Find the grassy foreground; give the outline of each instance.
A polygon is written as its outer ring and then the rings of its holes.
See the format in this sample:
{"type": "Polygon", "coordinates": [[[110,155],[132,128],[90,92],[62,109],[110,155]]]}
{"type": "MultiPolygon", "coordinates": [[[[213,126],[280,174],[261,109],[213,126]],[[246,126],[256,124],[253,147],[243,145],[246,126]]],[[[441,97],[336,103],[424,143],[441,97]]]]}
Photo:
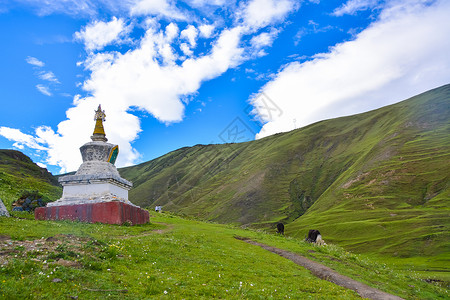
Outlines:
{"type": "Polygon", "coordinates": [[[386,264],[379,263],[364,256],[355,255],[335,246],[315,247],[293,238],[287,238],[258,231],[240,229],[230,226],[187,220],[164,213],[152,214],[151,224],[130,227],[124,226],[67,222],[39,221],[23,218],[0,218],[0,298],[5,299],[77,299],[165,299],[219,298],[234,299],[281,299],[285,298],[302,299],[348,299],[359,298],[356,293],[315,277],[309,271],[277,255],[234,238],[236,236],[248,237],[259,242],[301,254],[331,267],[341,273],[380,289],[410,299],[444,299],[450,296],[443,282],[424,282],[413,271],[395,270],[386,264]]]}

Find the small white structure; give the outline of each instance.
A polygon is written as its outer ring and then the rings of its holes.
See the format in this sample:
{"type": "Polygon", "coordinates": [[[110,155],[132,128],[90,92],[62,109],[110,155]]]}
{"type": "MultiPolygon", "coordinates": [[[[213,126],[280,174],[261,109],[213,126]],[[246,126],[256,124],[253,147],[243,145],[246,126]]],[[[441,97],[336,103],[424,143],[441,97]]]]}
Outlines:
{"type": "Polygon", "coordinates": [[[10,217],[9,212],[8,213],[7,209],[1,199],[0,200],[0,216],[10,217]]]}
{"type": "Polygon", "coordinates": [[[161,212],[162,210],[162,206],[155,206],[155,212],[161,212]]]}
{"type": "Polygon", "coordinates": [[[115,201],[123,202],[130,205],[135,206],[128,199],[128,191],[132,188],[132,183],[122,178],[114,165],[116,159],[118,154],[118,146],[108,143],[105,134],[102,121],[103,122],[105,118],[105,114],[100,105],[99,106],[94,118],[96,123],[93,135],[91,137],[92,141],[87,143],[80,147],[83,161],[75,175],[70,175],[59,178],[59,182],[63,185],[63,193],[62,198],[54,202],[48,203],[47,207],[57,206],[115,201]]]}

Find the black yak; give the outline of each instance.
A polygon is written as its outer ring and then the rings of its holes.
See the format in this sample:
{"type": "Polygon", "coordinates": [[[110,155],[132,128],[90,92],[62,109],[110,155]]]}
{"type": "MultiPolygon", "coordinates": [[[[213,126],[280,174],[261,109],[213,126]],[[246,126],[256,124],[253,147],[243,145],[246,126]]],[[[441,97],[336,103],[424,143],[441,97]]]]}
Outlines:
{"type": "Polygon", "coordinates": [[[321,236],[320,232],[317,230],[312,229],[311,231],[310,229],[307,238],[304,240],[307,242],[315,243],[317,245],[326,245],[321,236]]]}
{"type": "Polygon", "coordinates": [[[277,226],[277,233],[284,235],[284,227],[283,223],[278,223],[277,226]]]}

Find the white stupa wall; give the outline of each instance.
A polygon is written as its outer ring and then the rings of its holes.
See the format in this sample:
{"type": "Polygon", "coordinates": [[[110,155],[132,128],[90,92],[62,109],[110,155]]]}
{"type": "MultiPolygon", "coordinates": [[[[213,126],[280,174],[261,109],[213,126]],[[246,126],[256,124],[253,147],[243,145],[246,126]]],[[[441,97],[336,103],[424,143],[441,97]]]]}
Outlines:
{"type": "Polygon", "coordinates": [[[106,194],[113,195],[124,200],[128,200],[128,191],[122,187],[109,183],[89,183],[91,184],[71,185],[65,185],[63,191],[63,198],[78,198],[83,199],[97,198],[102,196],[106,194]]]}

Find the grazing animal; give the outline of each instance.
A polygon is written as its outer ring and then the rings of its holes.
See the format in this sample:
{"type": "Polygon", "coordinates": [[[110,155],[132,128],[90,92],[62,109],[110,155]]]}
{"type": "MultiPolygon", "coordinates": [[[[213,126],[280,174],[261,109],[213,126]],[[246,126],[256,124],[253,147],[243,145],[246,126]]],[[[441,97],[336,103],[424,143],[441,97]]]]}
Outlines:
{"type": "Polygon", "coordinates": [[[318,230],[312,229],[310,230],[309,230],[307,238],[306,237],[305,241],[313,243],[315,243],[317,239],[317,236],[321,234],[320,233],[318,230]]]}
{"type": "Polygon", "coordinates": [[[277,226],[277,233],[284,235],[284,227],[283,223],[278,223],[277,226]]]}
{"type": "Polygon", "coordinates": [[[319,231],[314,229],[310,229],[307,238],[304,240],[307,242],[315,243],[319,245],[324,245],[325,243],[323,240],[319,231]]]}
{"type": "Polygon", "coordinates": [[[320,234],[319,234],[316,239],[316,240],[315,244],[319,246],[322,246],[327,245],[323,239],[322,238],[320,234]]]}

